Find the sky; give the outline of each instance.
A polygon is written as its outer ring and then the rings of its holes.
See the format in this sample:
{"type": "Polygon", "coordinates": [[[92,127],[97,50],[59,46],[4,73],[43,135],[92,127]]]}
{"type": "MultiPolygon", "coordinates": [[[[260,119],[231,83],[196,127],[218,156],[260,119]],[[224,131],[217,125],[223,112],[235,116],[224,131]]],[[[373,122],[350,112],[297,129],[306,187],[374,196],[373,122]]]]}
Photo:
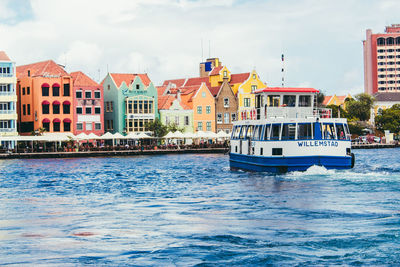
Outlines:
{"type": "Polygon", "coordinates": [[[199,77],[199,63],[210,57],[218,57],[232,73],[250,72],[254,69],[268,86],[281,86],[282,74],[281,54],[285,55],[284,70],[285,86],[304,87],[314,87],[329,95],[357,94],[363,92],[364,79],[362,42],[365,38],[365,29],[372,29],[373,33],[384,32],[385,26],[400,23],[400,1],[392,0],[248,0],[84,0],[0,0],[0,50],[4,50],[17,66],[51,59],[64,66],[68,72],[81,70],[97,81],[101,81],[107,73],[147,73],[155,85],[160,85],[165,79],[199,77]]]}

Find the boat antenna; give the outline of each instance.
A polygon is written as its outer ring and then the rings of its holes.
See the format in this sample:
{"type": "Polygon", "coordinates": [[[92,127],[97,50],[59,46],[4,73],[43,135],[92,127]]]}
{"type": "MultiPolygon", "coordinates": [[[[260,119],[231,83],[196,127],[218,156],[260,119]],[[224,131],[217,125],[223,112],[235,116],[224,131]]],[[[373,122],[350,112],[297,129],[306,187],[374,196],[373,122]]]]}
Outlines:
{"type": "Polygon", "coordinates": [[[285,75],[284,60],[284,55],[283,52],[281,56],[282,66],[281,70],[282,76],[282,87],[284,87],[284,83],[285,81],[284,77],[285,75]]]}

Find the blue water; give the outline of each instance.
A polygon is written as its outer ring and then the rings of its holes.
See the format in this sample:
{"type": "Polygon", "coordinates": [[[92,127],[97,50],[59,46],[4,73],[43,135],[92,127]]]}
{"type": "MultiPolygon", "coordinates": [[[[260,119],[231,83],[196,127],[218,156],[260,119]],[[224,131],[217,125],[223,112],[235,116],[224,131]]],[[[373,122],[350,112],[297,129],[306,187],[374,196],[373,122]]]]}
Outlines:
{"type": "Polygon", "coordinates": [[[0,161],[0,265],[49,265],[76,266],[88,264],[114,266],[134,265],[171,266],[194,266],[305,265],[400,265],[400,149],[355,150],[357,160],[355,169],[342,171],[328,170],[315,166],[304,173],[299,172],[273,176],[266,173],[231,172],[228,167],[228,157],[224,155],[173,155],[107,158],[8,160],[0,161]]]}

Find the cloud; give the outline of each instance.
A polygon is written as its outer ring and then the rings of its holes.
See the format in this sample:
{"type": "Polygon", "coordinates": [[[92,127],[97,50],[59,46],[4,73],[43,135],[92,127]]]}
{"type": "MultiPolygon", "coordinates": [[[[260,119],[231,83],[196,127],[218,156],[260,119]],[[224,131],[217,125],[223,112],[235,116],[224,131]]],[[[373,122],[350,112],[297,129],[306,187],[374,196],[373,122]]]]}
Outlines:
{"type": "MultiPolygon", "coordinates": [[[[323,90],[328,94],[348,88],[358,88],[362,91],[363,75],[362,40],[368,27],[376,32],[383,31],[385,24],[397,22],[398,1],[324,0],[250,1],[224,0],[220,1],[166,0],[97,0],[71,0],[67,1],[33,0],[29,3],[30,13],[29,19],[20,19],[13,24],[0,23],[1,48],[19,65],[53,58],[63,65],[66,60],[68,70],[81,70],[96,77],[105,76],[106,72],[147,72],[156,85],[166,79],[198,76],[198,65],[202,58],[201,42],[203,41],[203,57],[218,57],[233,72],[248,72],[255,68],[264,82],[271,86],[279,86],[281,82],[281,53],[285,54],[286,86],[295,86],[303,84],[323,90]]],[[[6,7],[5,0],[1,0],[0,19],[6,7]]]]}

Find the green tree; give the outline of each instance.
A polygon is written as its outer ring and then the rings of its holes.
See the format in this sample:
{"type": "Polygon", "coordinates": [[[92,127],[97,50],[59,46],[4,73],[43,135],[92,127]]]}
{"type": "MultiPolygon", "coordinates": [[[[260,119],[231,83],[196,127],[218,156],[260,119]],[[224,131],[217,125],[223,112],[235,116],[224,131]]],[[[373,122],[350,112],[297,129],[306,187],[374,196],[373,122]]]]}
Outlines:
{"type": "Polygon", "coordinates": [[[145,127],[150,131],[152,131],[154,135],[154,137],[161,137],[165,136],[168,132],[167,126],[164,125],[160,120],[161,119],[156,118],[154,121],[146,123],[145,127]]]}
{"type": "Polygon", "coordinates": [[[332,111],[332,117],[334,118],[338,118],[339,116],[339,109],[340,111],[340,117],[343,118],[347,118],[348,115],[346,110],[344,110],[341,106],[333,105],[334,104],[326,106],[326,108],[330,108],[332,111]]]}
{"type": "Polygon", "coordinates": [[[184,127],[180,127],[175,123],[170,123],[167,127],[167,131],[170,132],[174,132],[179,131],[183,132],[184,131],[184,127]]]}
{"type": "Polygon", "coordinates": [[[317,106],[318,107],[322,107],[325,97],[324,93],[322,92],[320,92],[316,94],[317,106]]]}
{"type": "Polygon", "coordinates": [[[385,130],[389,130],[393,133],[398,133],[400,130],[400,106],[399,104],[395,104],[390,108],[382,111],[382,114],[375,117],[375,127],[379,130],[383,132],[385,130]]]}
{"type": "Polygon", "coordinates": [[[373,97],[367,94],[363,93],[355,96],[355,99],[349,100],[346,108],[348,113],[347,117],[350,119],[354,119],[362,121],[366,121],[370,119],[370,114],[372,106],[373,108],[374,99],[373,97]]]}

